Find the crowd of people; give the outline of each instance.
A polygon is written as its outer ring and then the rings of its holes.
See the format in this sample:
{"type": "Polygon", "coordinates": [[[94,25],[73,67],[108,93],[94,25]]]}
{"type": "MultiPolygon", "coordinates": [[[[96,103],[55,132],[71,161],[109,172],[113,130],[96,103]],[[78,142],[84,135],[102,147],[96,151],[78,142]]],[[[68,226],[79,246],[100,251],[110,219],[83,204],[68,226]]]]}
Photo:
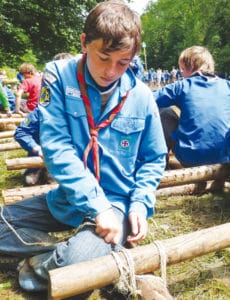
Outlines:
{"type": "MultiPolygon", "coordinates": [[[[173,67],[171,71],[151,70],[145,76],[138,55],[141,45],[141,22],[139,16],[121,1],[109,0],[98,4],[91,10],[87,18],[80,39],[83,54],[74,57],[62,55],[57,56],[47,64],[42,76],[38,75],[33,65],[25,63],[19,67],[20,81],[12,106],[3,85],[0,85],[0,98],[3,110],[10,116],[15,112],[22,114],[26,118],[16,129],[14,137],[27,152],[29,156],[41,156],[47,169],[47,180],[55,180],[59,186],[44,195],[35,196],[12,205],[1,206],[0,223],[0,255],[19,256],[22,260],[18,267],[19,284],[25,291],[36,292],[46,291],[48,286],[48,272],[53,269],[106,255],[130,244],[142,241],[146,236],[148,228],[148,219],[154,215],[155,193],[166,168],[168,155],[172,151],[184,167],[208,164],[230,162],[230,82],[215,75],[214,61],[212,55],[205,47],[193,46],[183,50],[178,60],[179,69],[173,67]],[[66,241],[58,242],[48,233],[69,230],[80,228],[66,241]],[[22,99],[23,93],[28,93],[27,99],[22,99]]],[[[36,169],[25,173],[27,186],[37,184],[41,170],[36,169]],[[28,176],[30,172],[39,176],[28,176]]],[[[172,299],[166,290],[164,299],[172,299]]]]}

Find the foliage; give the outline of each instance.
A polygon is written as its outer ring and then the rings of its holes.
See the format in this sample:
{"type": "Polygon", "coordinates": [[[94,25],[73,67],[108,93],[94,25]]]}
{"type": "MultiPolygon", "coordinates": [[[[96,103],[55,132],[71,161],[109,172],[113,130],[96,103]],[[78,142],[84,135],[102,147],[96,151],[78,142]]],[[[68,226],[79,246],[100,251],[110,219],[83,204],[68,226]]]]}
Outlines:
{"type": "Polygon", "coordinates": [[[96,3],[102,1],[92,0],[81,1],[79,0],[42,0],[20,0],[16,1],[10,0],[2,0],[0,3],[0,41],[1,45],[0,54],[0,59],[1,63],[13,67],[17,66],[28,59],[44,64],[59,52],[65,52],[76,53],[80,51],[79,36],[82,30],[85,17],[87,13],[96,3]]]}
{"type": "Polygon", "coordinates": [[[193,45],[202,45],[207,47],[213,55],[217,63],[217,70],[223,72],[229,72],[230,68],[229,54],[230,46],[230,38],[229,34],[230,28],[229,20],[230,16],[230,2],[226,0],[211,0],[207,1],[193,0],[179,0],[175,1],[167,0],[160,0],[156,1],[151,1],[146,9],[145,13],[142,17],[143,27],[143,38],[147,45],[147,53],[148,65],[155,68],[159,67],[169,69],[173,66],[177,66],[177,60],[179,55],[182,50],[193,45]]]}

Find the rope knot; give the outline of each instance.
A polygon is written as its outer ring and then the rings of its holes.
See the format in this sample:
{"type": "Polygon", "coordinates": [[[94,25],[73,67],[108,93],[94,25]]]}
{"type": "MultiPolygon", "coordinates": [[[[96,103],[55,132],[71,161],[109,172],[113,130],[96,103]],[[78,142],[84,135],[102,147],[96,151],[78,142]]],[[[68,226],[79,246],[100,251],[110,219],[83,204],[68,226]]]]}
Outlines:
{"type": "Polygon", "coordinates": [[[96,138],[97,140],[98,136],[98,130],[93,128],[90,128],[90,134],[92,138],[96,138]]]}

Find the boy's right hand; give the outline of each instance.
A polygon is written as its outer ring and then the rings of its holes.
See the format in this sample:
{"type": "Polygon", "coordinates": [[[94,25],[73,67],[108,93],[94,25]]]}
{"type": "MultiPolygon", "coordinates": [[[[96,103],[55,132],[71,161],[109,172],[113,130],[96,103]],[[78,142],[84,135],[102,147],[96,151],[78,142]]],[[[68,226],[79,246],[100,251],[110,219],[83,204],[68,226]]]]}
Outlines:
{"type": "Polygon", "coordinates": [[[108,243],[118,244],[120,242],[122,230],[122,227],[117,218],[115,214],[111,208],[101,213],[95,218],[96,226],[96,233],[101,237],[108,243]]]}

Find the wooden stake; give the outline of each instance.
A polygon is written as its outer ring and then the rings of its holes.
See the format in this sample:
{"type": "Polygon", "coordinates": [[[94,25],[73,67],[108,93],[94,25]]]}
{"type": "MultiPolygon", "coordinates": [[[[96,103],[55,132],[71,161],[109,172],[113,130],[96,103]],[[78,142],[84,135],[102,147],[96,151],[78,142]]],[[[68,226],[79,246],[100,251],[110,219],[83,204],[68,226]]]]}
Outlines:
{"type": "MultiPolygon", "coordinates": [[[[81,294],[85,292],[104,287],[117,281],[120,275],[118,267],[112,255],[108,255],[88,261],[52,270],[49,273],[49,299],[64,299],[68,297],[81,294]]],[[[160,241],[164,248],[167,259],[167,264],[170,265],[174,264],[226,248],[230,246],[230,223],[226,223],[221,225],[182,235],[169,239],[160,241]]],[[[134,261],[135,271],[136,274],[144,274],[152,272],[160,267],[160,257],[158,249],[155,243],[151,243],[143,246],[138,246],[132,249],[127,250],[134,261]]],[[[119,256],[122,262],[127,266],[123,253],[118,253],[119,256]]]]}

